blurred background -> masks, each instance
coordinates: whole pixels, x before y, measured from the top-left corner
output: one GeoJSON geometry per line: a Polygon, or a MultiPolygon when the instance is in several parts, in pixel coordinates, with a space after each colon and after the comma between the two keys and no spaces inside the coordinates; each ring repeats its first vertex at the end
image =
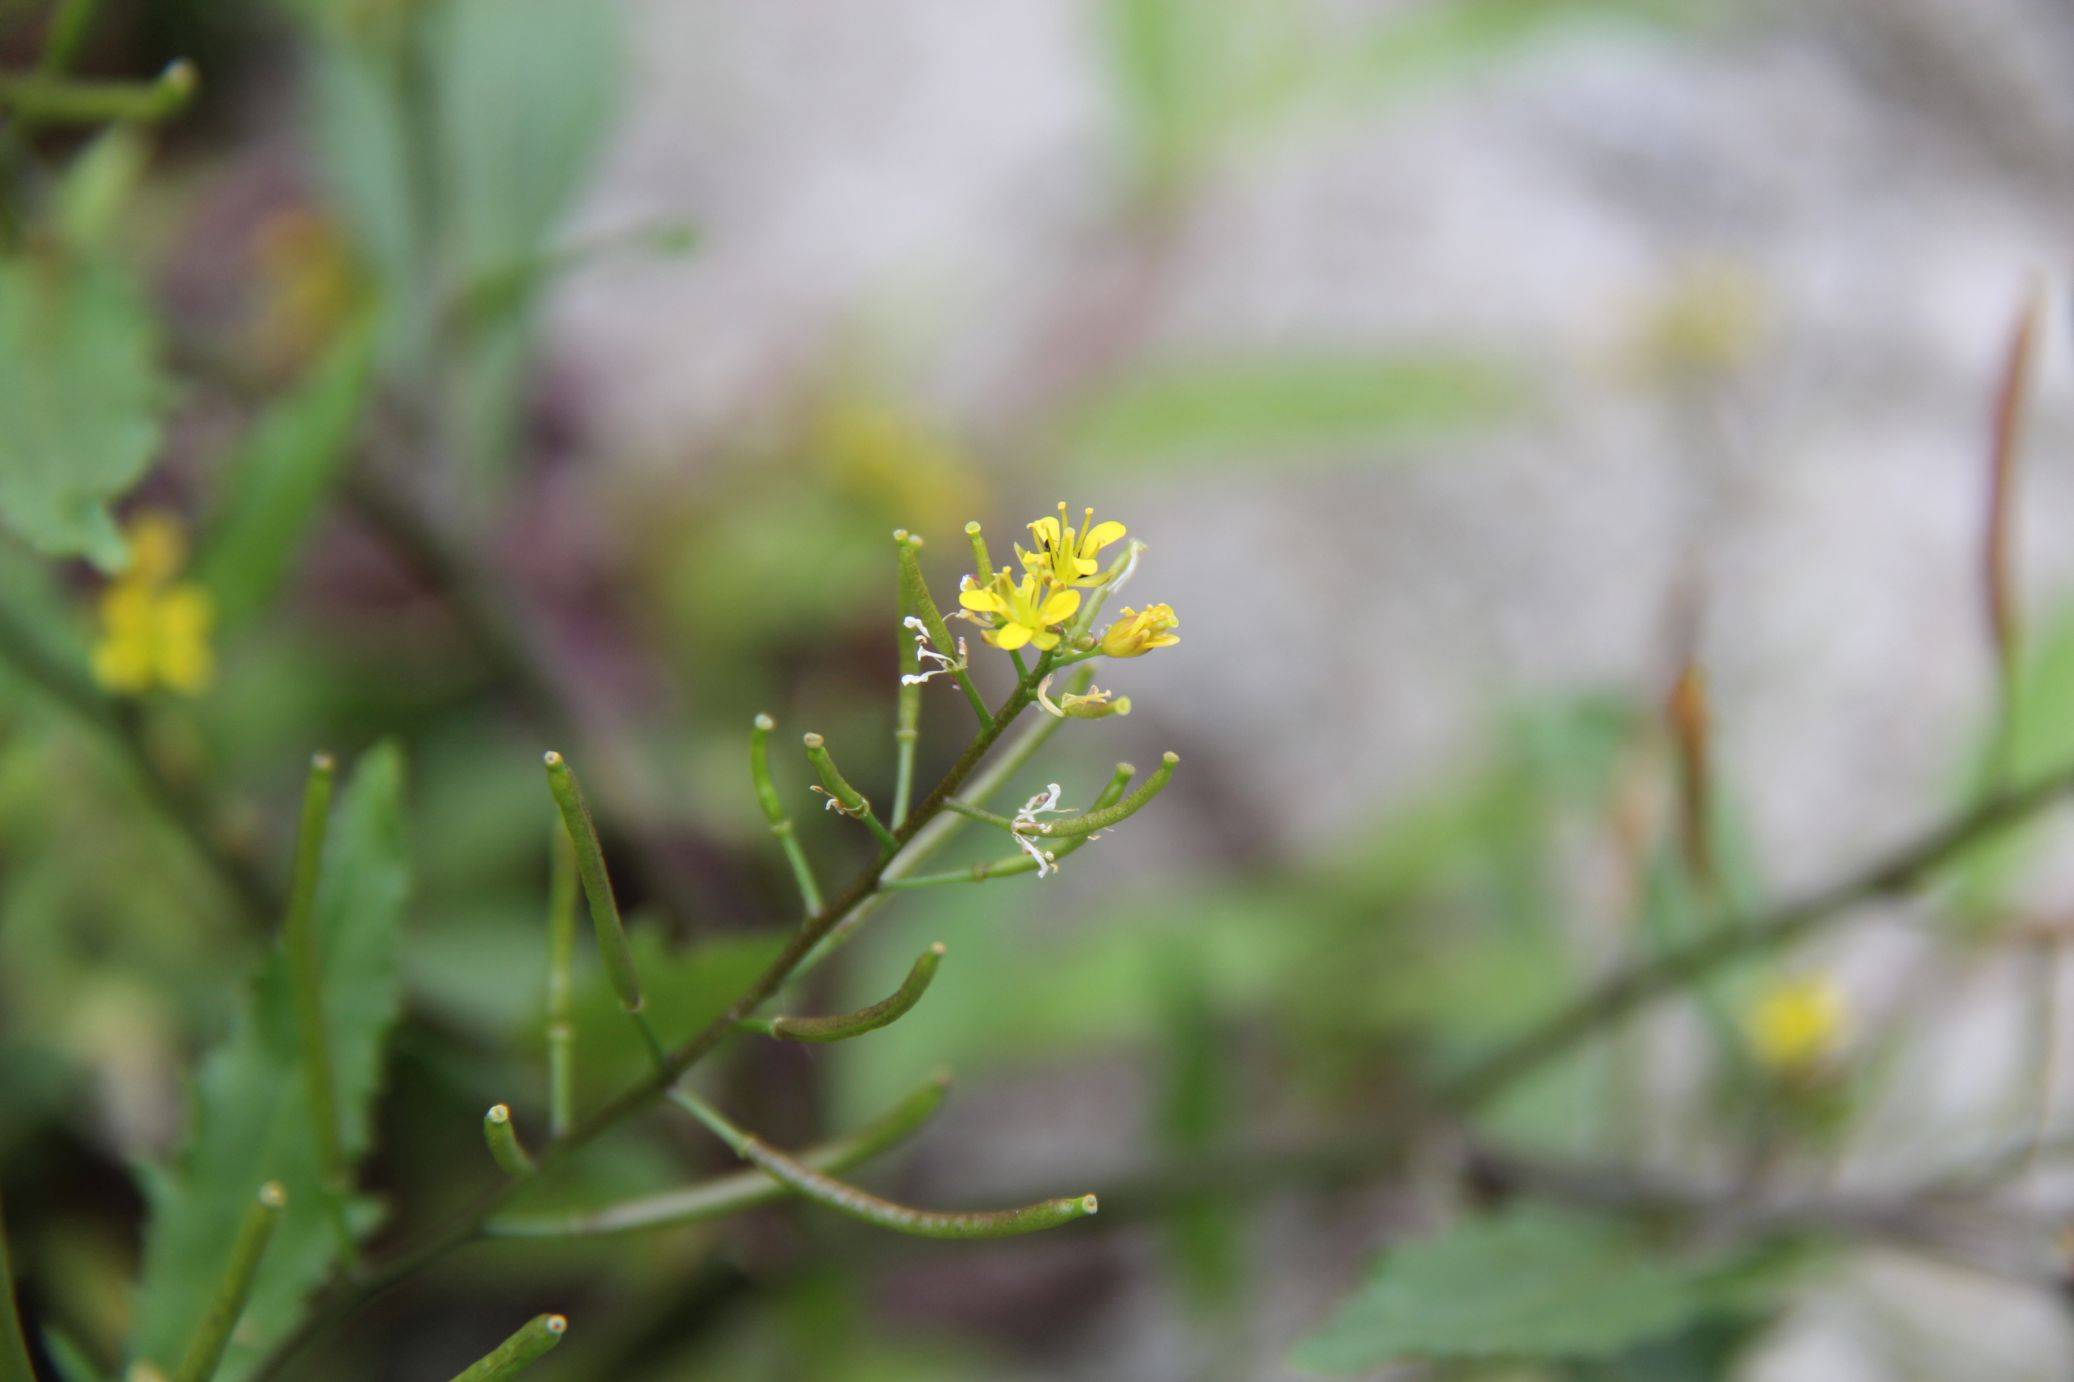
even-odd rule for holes
{"type": "MultiPolygon", "coordinates": [[[[815,992],[830,1009],[881,996],[930,939],[950,947],[941,979],[898,1026],[833,1049],[734,1043],[712,1088],[785,1147],[863,1122],[939,1066],[958,1075],[944,1114],[865,1182],[920,1204],[983,1205],[1093,1188],[1101,1218],[1006,1244],[912,1244],[802,1207],[591,1243],[474,1246],[379,1301],[296,1363],[309,1378],[445,1377],[540,1308],[574,1321],[542,1378],[1282,1378],[1387,1246],[1445,1225],[1492,1188],[1461,1172],[1448,1127],[1404,1146],[1424,1085],[1573,996],[1594,972],[1838,878],[1965,806],[1985,771],[2038,772],[2074,758],[2074,480],[2063,264],[2074,162],[2074,18],[2056,0],[886,0],[838,5],[793,0],[104,0],[68,55],[80,77],[134,83],[191,59],[199,94],[163,122],[11,121],[0,168],[0,379],[58,336],[78,343],[93,432],[41,440],[77,464],[61,511],[25,521],[35,426],[3,412],[0,579],[0,1177],[27,1318],[113,1370],[138,1322],[150,1174],[183,1146],[201,1056],[223,1041],[275,930],[307,754],[402,746],[410,878],[399,992],[361,1179],[402,1239],[489,1178],[475,1125],[495,1099],[540,1123],[549,746],[581,765],[669,1034],[717,1013],[773,950],[797,903],[747,782],[750,716],[826,733],[868,795],[892,781],[895,526],[923,533],[939,600],[956,582],[969,517],[1005,544],[1060,499],[1124,521],[1149,548],[1131,593],[1179,610],[1181,645],[1104,672],[1135,713],[1068,728],[1016,798],[1056,778],[1083,799],[1118,761],[1184,760],[1170,793],[1052,877],[919,892],[882,911],[815,992]],[[141,579],[100,505],[133,537],[151,523],[212,612],[192,665],[123,685],[114,586],[141,579]],[[1984,583],[1997,392],[2019,320],[2034,323],[2005,602],[2020,613],[2006,728],[1984,583]],[[53,263],[91,285],[62,329],[21,304],[53,263]],[[1706,730],[1666,712],[1685,669],[1703,674],[1706,730]],[[1706,818],[1679,834],[1698,756],[1706,818]]],[[[1691,1176],[1750,1206],[1774,1194],[1879,1194],[2047,1128],[1968,1261],[1832,1222],[1755,1288],[1590,1360],[1412,1363],[1373,1375],[1815,1379],[2074,1377],[2060,1228],[2074,1200],[2048,1130],[2074,1122],[2074,1025],[2056,1016],[2074,873],[2049,822],[1935,890],[1736,969],[1509,1089],[1475,1124],[1510,1148],[1691,1176]],[[1783,982],[1823,992],[1820,1059],[1783,1074],[1748,1019],[1783,982]]],[[[591,1204],[726,1166],[710,1137],[659,1114],[587,1154],[568,1198],[591,1204]]],[[[637,1078],[643,1061],[586,954],[580,1081],[588,1105],[637,1078]]],[[[862,833],[817,810],[789,751],[776,771],[826,881],[868,857],[862,833]]],[[[0,71],[33,69],[53,42],[50,4],[0,0],[0,71]]],[[[925,687],[923,782],[969,732],[954,689],[925,687]]]]}

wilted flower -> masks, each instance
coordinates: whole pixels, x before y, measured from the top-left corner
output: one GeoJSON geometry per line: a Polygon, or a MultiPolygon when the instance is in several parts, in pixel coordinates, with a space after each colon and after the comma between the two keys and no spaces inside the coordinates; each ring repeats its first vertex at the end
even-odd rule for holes
{"type": "Polygon", "coordinates": [[[1171,631],[1178,627],[1178,619],[1169,605],[1161,603],[1136,611],[1127,606],[1103,634],[1099,644],[1102,654],[1115,658],[1137,657],[1154,649],[1175,645],[1181,640],[1171,631]]]}
{"type": "Polygon", "coordinates": [[[1093,719],[1129,715],[1132,703],[1128,697],[1115,697],[1109,692],[1091,685],[1085,693],[1064,692],[1055,703],[1048,694],[1052,676],[1046,675],[1036,688],[1036,698],[1042,709],[1056,717],[1093,719]]]}

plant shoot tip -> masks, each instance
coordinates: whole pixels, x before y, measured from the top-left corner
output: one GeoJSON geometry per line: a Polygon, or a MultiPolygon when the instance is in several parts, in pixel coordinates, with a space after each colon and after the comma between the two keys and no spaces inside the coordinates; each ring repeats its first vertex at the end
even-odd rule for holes
{"type": "Polygon", "coordinates": [[[929,948],[929,951],[940,958],[947,954],[947,947],[942,941],[932,942],[929,948]]]}
{"type": "Polygon", "coordinates": [[[757,730],[768,732],[776,728],[776,722],[768,713],[758,713],[754,718],[753,725],[757,730]]]}
{"type": "Polygon", "coordinates": [[[1095,1215],[1099,1209],[1098,1197],[1093,1193],[1088,1193],[1081,1198],[1080,1203],[1086,1215],[1095,1215]]]}
{"type": "Polygon", "coordinates": [[[1169,766],[1177,765],[1179,760],[1178,754],[1172,751],[1168,751],[1163,754],[1162,759],[1163,763],[1169,766]]]}
{"type": "Polygon", "coordinates": [[[268,1208],[277,1209],[283,1208],[287,1202],[286,1190],[279,1181],[268,1181],[259,1188],[257,1197],[260,1203],[268,1208]]]}
{"type": "Polygon", "coordinates": [[[968,535],[977,535],[983,530],[979,520],[971,520],[965,525],[964,530],[968,535]]]}
{"type": "Polygon", "coordinates": [[[549,750],[543,756],[543,762],[549,769],[562,765],[563,761],[563,755],[557,751],[549,750]]]}
{"type": "Polygon", "coordinates": [[[486,1118],[493,1123],[502,1124],[508,1122],[510,1118],[510,1111],[507,1104],[499,1103],[490,1107],[486,1114],[486,1118]]]}
{"type": "Polygon", "coordinates": [[[558,1314],[552,1314],[547,1317],[544,1327],[552,1334],[559,1335],[565,1332],[568,1326],[568,1322],[565,1316],[558,1314]]]}
{"type": "Polygon", "coordinates": [[[807,732],[802,737],[803,744],[810,749],[817,749],[824,746],[825,740],[821,734],[813,732],[807,732]]]}

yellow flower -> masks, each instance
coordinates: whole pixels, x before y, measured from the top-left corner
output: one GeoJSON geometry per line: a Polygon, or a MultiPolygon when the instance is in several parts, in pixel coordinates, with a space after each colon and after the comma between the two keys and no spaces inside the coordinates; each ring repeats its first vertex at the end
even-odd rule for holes
{"type": "Polygon", "coordinates": [[[1101,582],[1099,555],[1102,549],[1126,536],[1125,525],[1112,520],[1096,524],[1092,507],[1085,509],[1081,526],[1077,529],[1069,524],[1067,504],[1059,502],[1057,516],[1041,518],[1028,525],[1037,543],[1036,552],[1026,552],[1018,545],[1015,551],[1029,572],[1042,575],[1059,586],[1092,586],[1101,582]]]}
{"type": "Polygon", "coordinates": [[[975,615],[993,616],[997,625],[982,632],[986,642],[1009,652],[1028,644],[1047,652],[1058,644],[1061,636],[1054,627],[1069,618],[1078,610],[1081,597],[1075,589],[1054,589],[1034,572],[1026,572],[1019,582],[1014,579],[1009,568],[1001,568],[987,587],[981,587],[968,576],[960,592],[960,606],[975,615]]]}
{"type": "Polygon", "coordinates": [[[1781,1073],[1804,1073],[1833,1056],[1841,1043],[1845,1019],[1845,1002],[1841,989],[1830,979],[1818,977],[1782,980],[1772,985],[1751,1008],[1745,1020],[1745,1035],[1754,1056],[1762,1064],[1781,1073]]]}
{"type": "Polygon", "coordinates": [[[1100,644],[1101,653],[1113,658],[1137,657],[1151,650],[1175,645],[1181,640],[1171,631],[1178,626],[1178,619],[1169,605],[1162,603],[1148,606],[1142,611],[1135,611],[1127,606],[1103,634],[1100,644]]]}
{"type": "Polygon", "coordinates": [[[1131,709],[1130,697],[1116,697],[1110,692],[1091,685],[1085,693],[1064,692],[1055,703],[1048,694],[1052,678],[1049,674],[1040,681],[1035,695],[1042,709],[1058,718],[1096,719],[1111,716],[1127,716],[1131,709]]]}
{"type": "Polygon", "coordinates": [[[214,609],[208,593],[196,584],[174,581],[186,555],[186,535],[176,518],[155,512],[136,519],[129,528],[130,564],[103,592],[99,607],[102,635],[92,654],[93,673],[104,687],[118,694],[139,695],[159,686],[192,695],[207,686],[215,669],[209,641],[214,609]]]}

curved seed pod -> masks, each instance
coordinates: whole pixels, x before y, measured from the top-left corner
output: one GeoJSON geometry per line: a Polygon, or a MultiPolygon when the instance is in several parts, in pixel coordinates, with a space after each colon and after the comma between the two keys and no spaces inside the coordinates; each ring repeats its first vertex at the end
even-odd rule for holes
{"type": "MultiPolygon", "coordinates": [[[[936,647],[947,653],[956,647],[945,620],[929,591],[918,561],[921,540],[902,529],[894,533],[900,569],[900,602],[920,619],[936,647]]],[[[983,728],[992,728],[993,717],[965,669],[954,672],[954,679],[960,687],[983,728]]]]}
{"type": "Polygon", "coordinates": [[[808,913],[818,912],[823,904],[819,887],[789,815],[775,786],[768,764],[767,740],[776,723],[768,714],[759,714],[753,719],[750,743],[750,765],[755,793],[772,831],[783,849],[808,913]]]}
{"type": "Polygon", "coordinates": [[[543,759],[551,791],[575,851],[578,874],[587,899],[604,967],[624,1010],[637,1014],[644,1005],[640,985],[592,818],[571,768],[561,754],[550,750],[543,759]]]}
{"type": "Polygon", "coordinates": [[[1162,791],[1170,780],[1179,756],[1169,751],[1164,754],[1160,765],[1146,782],[1121,800],[1103,808],[1091,810],[1079,816],[1044,823],[1037,833],[1052,838],[1082,837],[1117,824],[1133,815],[1162,791]]]}
{"type": "MultiPolygon", "coordinates": [[[[679,1189],[573,1214],[511,1215],[490,1221],[484,1231],[491,1237],[565,1237],[594,1236],[714,1220],[783,1199],[792,1192],[760,1170],[744,1169],[679,1189]]],[[[939,1109],[951,1084],[949,1074],[940,1072],[900,1101],[878,1119],[846,1137],[827,1142],[799,1154],[795,1159],[819,1172],[838,1173],[878,1155],[913,1136],[939,1109]]]]}
{"type": "Polygon", "coordinates": [[[196,1330],[173,1376],[175,1382],[207,1382],[216,1372],[235,1326],[244,1312],[258,1268],[287,1199],[281,1184],[270,1181],[260,1188],[239,1229],[223,1279],[212,1302],[196,1330]]]}
{"type": "Polygon", "coordinates": [[[558,1314],[543,1314],[535,1317],[491,1352],[456,1376],[452,1382],[496,1382],[513,1377],[557,1346],[567,1329],[567,1318],[558,1314]]]}
{"type": "Polygon", "coordinates": [[[824,737],[816,733],[807,733],[802,740],[806,755],[828,797],[843,814],[859,820],[869,828],[888,854],[898,849],[899,842],[875,816],[867,799],[842,776],[827,749],[824,737]]]}
{"type": "Polygon", "coordinates": [[[484,1116],[483,1127],[485,1140],[493,1159],[501,1169],[515,1179],[531,1175],[535,1168],[533,1160],[522,1144],[512,1123],[508,1105],[500,1103],[491,1107],[484,1116]]]}
{"type": "Polygon", "coordinates": [[[829,1043],[855,1037],[891,1024],[915,1006],[931,983],[947,947],[937,941],[919,956],[899,988],[885,999],[846,1014],[818,1017],[777,1016],[769,1019],[745,1019],[739,1026],[776,1039],[815,1043],[829,1043]]]}
{"type": "Polygon", "coordinates": [[[879,1227],[912,1236],[952,1240],[990,1239],[1044,1230],[1095,1214],[1099,1206],[1094,1194],[1056,1198],[1006,1210],[949,1212],[919,1209],[879,1197],[816,1170],[754,1137],[687,1091],[671,1090],[670,1099],[691,1113],[743,1157],[803,1197],[879,1227]]]}

